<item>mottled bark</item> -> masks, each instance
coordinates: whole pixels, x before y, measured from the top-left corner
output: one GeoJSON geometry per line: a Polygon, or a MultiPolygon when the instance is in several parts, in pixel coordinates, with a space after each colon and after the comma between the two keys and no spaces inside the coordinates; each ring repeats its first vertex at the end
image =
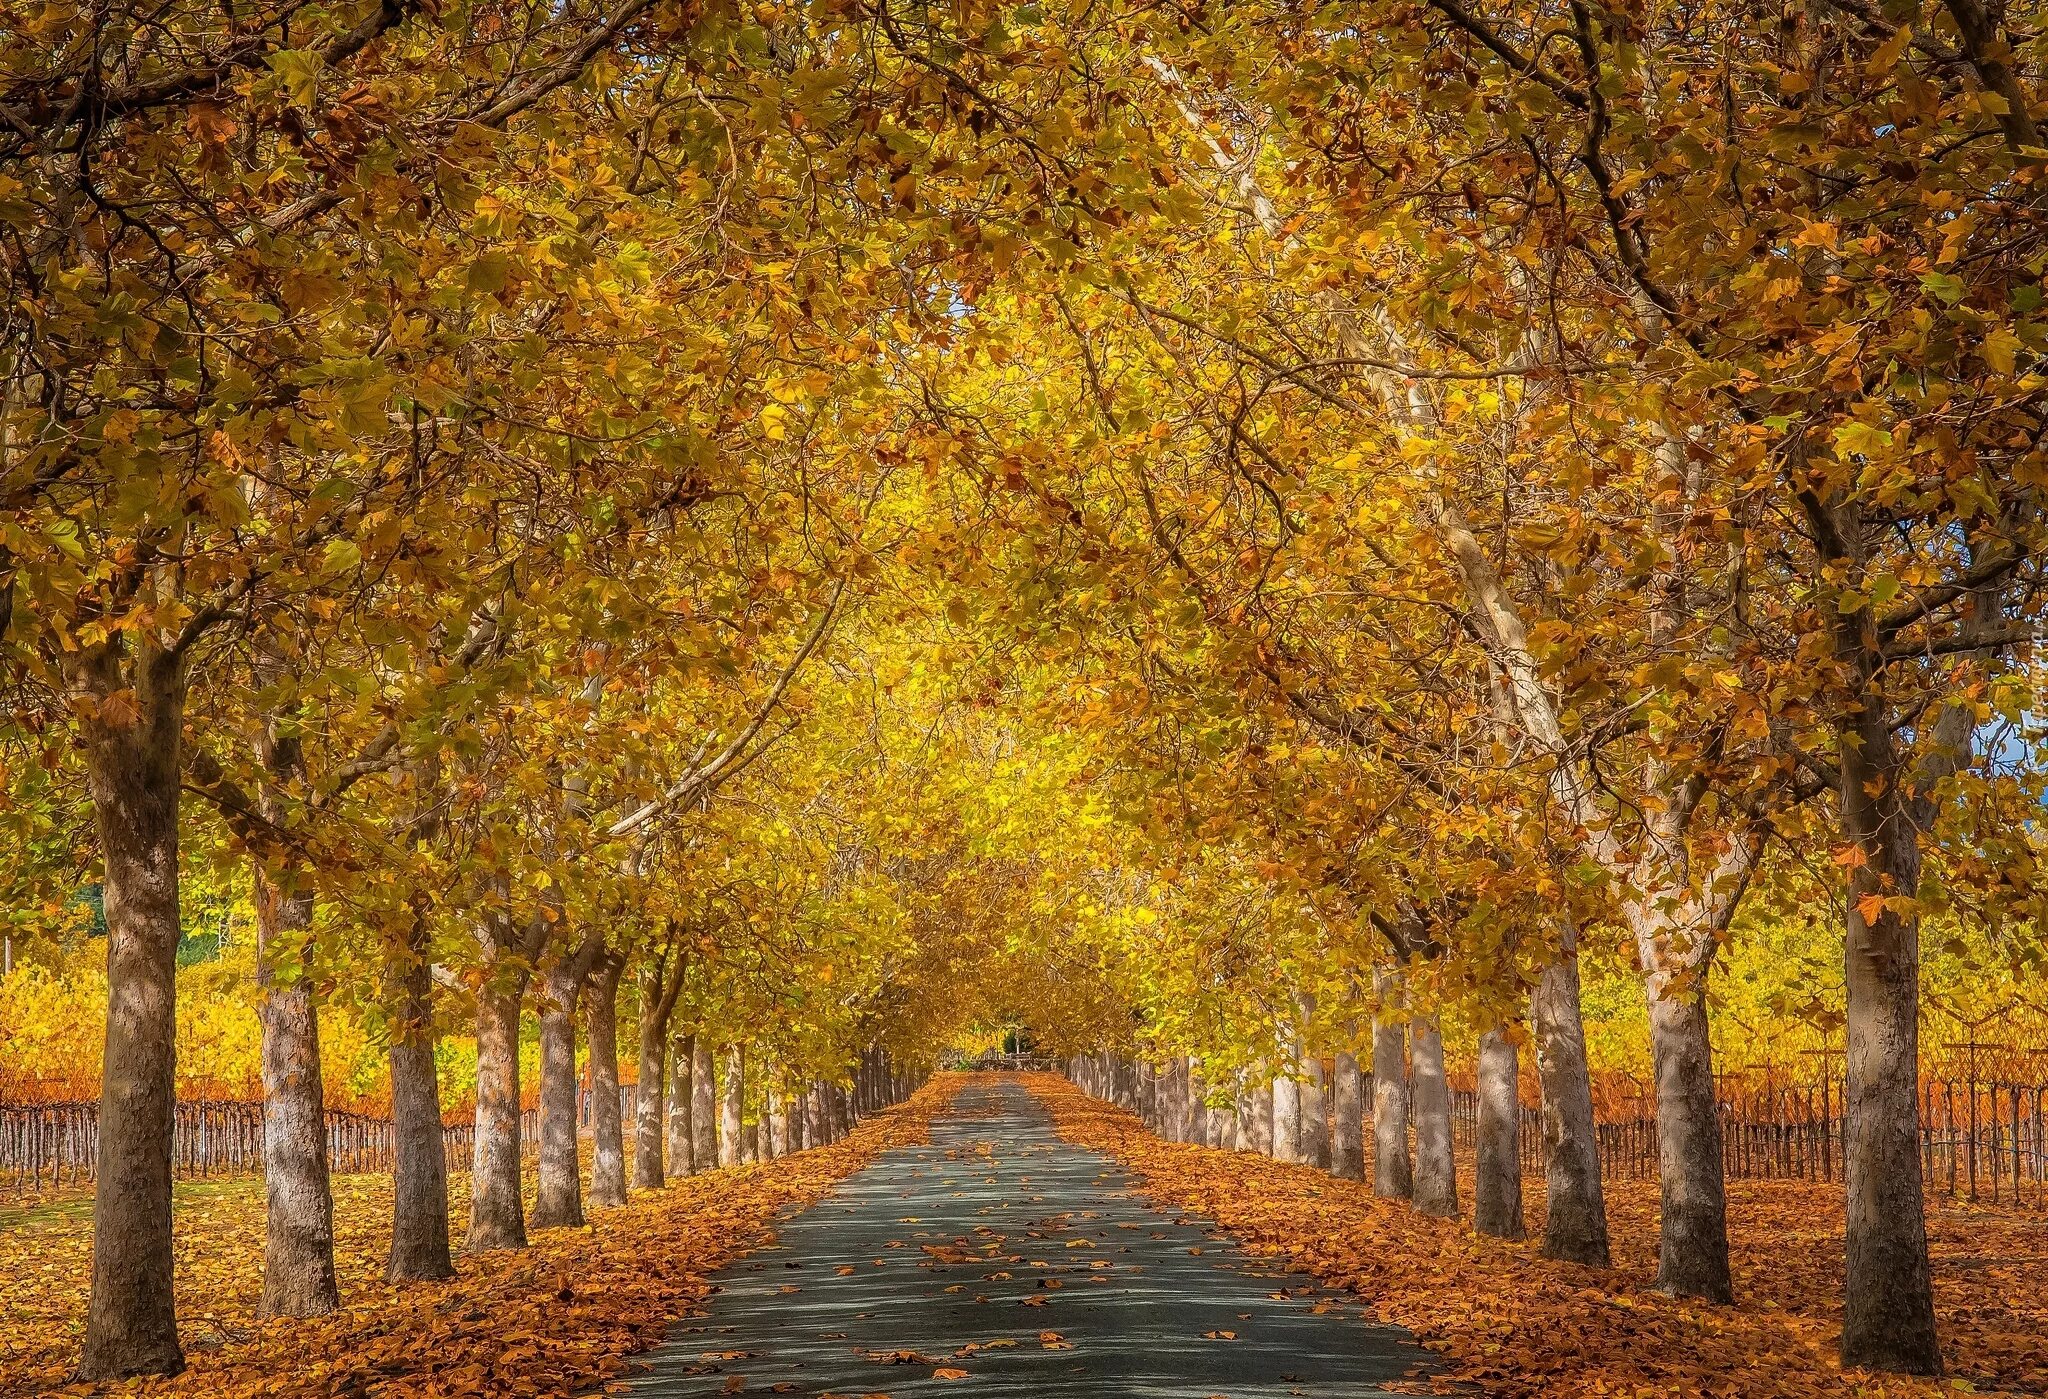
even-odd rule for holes
{"type": "Polygon", "coordinates": [[[1662,1291],[1720,1302],[1732,1301],[1720,1128],[1712,1076],[1708,1013],[1699,991],[1674,987],[1649,999],[1651,1043],[1659,1137],[1661,1217],[1658,1286],[1662,1291]]]}
{"type": "MultiPolygon", "coordinates": [[[[682,1175],[689,1170],[687,1137],[677,1135],[673,1119],[679,1114],[687,1116],[687,1087],[679,1095],[669,1084],[670,1062],[669,1028],[678,988],[684,978],[684,966],[675,955],[665,950],[644,960],[637,979],[639,1010],[637,1053],[638,1090],[635,1108],[633,1186],[642,1189],[662,1189],[671,1170],[682,1175]]],[[[687,1064],[677,1066],[686,1077],[687,1064]]]]}
{"type": "Polygon", "coordinates": [[[1609,1266],[1610,1256],[1597,1136],[1581,1010],[1580,982],[1575,938],[1568,933],[1561,954],[1543,969],[1531,997],[1531,1026],[1541,1087],[1546,1170],[1545,1221],[1541,1251],[1545,1257],[1600,1267],[1609,1266]]]}
{"type": "Polygon", "coordinates": [[[1414,1193],[1414,1169],[1409,1145],[1406,1025],[1397,1018],[1399,1008],[1390,1001],[1398,990],[1391,975],[1383,973],[1378,978],[1382,1007],[1373,1019],[1373,1083],[1374,1191],[1385,1199],[1411,1199],[1414,1193]]]}
{"type": "Polygon", "coordinates": [[[676,1175],[692,1174],[715,1165],[715,1157],[707,1162],[698,1152],[695,1139],[696,1107],[696,1035],[672,1036],[668,1048],[669,1071],[665,1125],[665,1140],[670,1172],[676,1175]]]}
{"type": "Polygon", "coordinates": [[[592,1103],[593,1160],[590,1203],[608,1209],[628,1202],[618,1059],[617,998],[625,959],[609,951],[601,956],[593,971],[585,994],[592,1103]]]}
{"type": "Polygon", "coordinates": [[[539,1012],[539,1123],[540,1143],[536,1199],[530,1222],[533,1228],[580,1227],[585,1224],[578,1152],[578,1104],[575,1031],[577,1010],[589,971],[600,944],[588,938],[575,952],[568,952],[546,973],[539,1012]]]}
{"type": "MultiPolygon", "coordinates": [[[[1247,1094],[1249,1111],[1243,1124],[1243,1148],[1269,1157],[1274,1154],[1275,1124],[1275,1097],[1273,1085],[1270,1081],[1258,1081],[1251,1086],[1247,1094]]],[[[1263,1064],[1259,1070],[1262,1074],[1265,1070],[1263,1064]]]]}
{"type": "Polygon", "coordinates": [[[477,1079],[470,1224],[464,1247],[467,1252],[526,1247],[527,1239],[521,1185],[520,1067],[518,1053],[519,1019],[525,976],[501,974],[509,984],[483,987],[477,995],[477,1079]]]}
{"type": "Polygon", "coordinates": [[[1845,957],[1849,978],[1848,1067],[1844,1160],[1848,1210],[1846,1294],[1842,1357],[1845,1364],[1917,1374],[1937,1374],[1941,1367],[1933,1312],[1920,1166],[1917,1088],[1917,921],[1888,912],[1873,925],[1851,911],[1845,957]]]}
{"type": "Polygon", "coordinates": [[[1348,1051],[1341,1051],[1335,1056],[1332,1101],[1331,1173],[1338,1178],[1355,1181],[1364,1180],[1364,1159],[1363,1136],[1365,1113],[1365,1080],[1356,1056],[1348,1051]]]}
{"type": "Polygon", "coordinates": [[[690,1096],[691,1170],[696,1173],[713,1169],[719,1162],[718,1110],[714,1051],[708,1039],[700,1031],[687,1038],[690,1066],[690,1096]]]}
{"type": "Polygon", "coordinates": [[[731,1045],[726,1053],[717,1160],[722,1167],[733,1167],[742,1163],[745,1156],[743,1111],[744,1107],[744,1054],[741,1045],[731,1045]]]}
{"type": "Polygon", "coordinates": [[[1416,1148],[1413,1201],[1418,1212],[1449,1217],[1458,1213],[1450,1094],[1445,1070],[1442,1041],[1434,1017],[1416,1017],[1410,1023],[1416,1148]]]}
{"type": "Polygon", "coordinates": [[[95,1190],[92,1283],[78,1377],[93,1380],[140,1374],[173,1374],[183,1369],[173,1303],[171,1139],[174,1112],[175,960],[179,937],[178,830],[183,683],[178,660],[137,641],[141,653],[124,675],[116,640],[95,647],[81,667],[93,701],[78,721],[104,874],[108,994],[95,1190]]]}
{"type": "MultiPolygon", "coordinates": [[[[306,870],[292,869],[278,875],[258,865],[256,875],[258,1013],[261,1029],[266,1226],[263,1289],[258,1315],[269,1317],[306,1317],[328,1314],[340,1305],[334,1260],[334,1226],[324,1114],[324,1089],[316,1012],[304,965],[312,935],[313,901],[306,870]]],[[[268,764],[281,777],[297,772],[297,742],[283,740],[269,745],[268,764]]]]}
{"type": "Polygon", "coordinates": [[[1300,1157],[1303,1162],[1327,1171],[1331,1164],[1331,1147],[1328,1105],[1324,1071],[1319,1060],[1312,1056],[1304,1062],[1299,1090],[1300,1140],[1300,1157]]]}
{"type": "MultiPolygon", "coordinates": [[[[1916,1374],[1939,1374],[1942,1366],[1934,1315],[1921,1175],[1918,1058],[1919,913],[1884,900],[1918,891],[1922,868],[1920,831],[1935,819],[1929,786],[1968,763],[1977,719],[1970,699],[1951,704],[1928,732],[1921,771],[1908,772],[1886,719],[1876,637],[1867,634],[1868,618],[1841,618],[1844,643],[1866,663],[1858,706],[1840,719],[1840,828],[1846,843],[1863,857],[1847,869],[1844,963],[1847,1007],[1844,1165],[1846,1193],[1846,1282],[1841,1357],[1845,1364],[1916,1374]]],[[[1981,628],[1997,620],[1992,598],[1975,598],[1969,626],[1981,628]]]]}
{"type": "Polygon", "coordinates": [[[1478,1112],[1474,1196],[1474,1225],[1479,1234],[1517,1240],[1525,1237],[1519,1145],[1520,1117],[1518,1052],[1511,1038],[1497,1027],[1481,1034],[1477,1064],[1478,1112]]]}
{"type": "Polygon", "coordinates": [[[394,1206],[391,1244],[386,1276],[389,1282],[440,1280],[453,1277],[444,1135],[434,1051],[431,968],[427,960],[425,922],[418,921],[393,979],[394,1023],[389,1054],[394,1146],[394,1206]]]}
{"type": "Polygon", "coordinates": [[[638,1034],[637,1072],[638,1086],[635,1105],[632,1186],[637,1189],[664,1189],[671,1166],[677,1174],[687,1173],[687,1158],[675,1156],[676,1141],[672,1128],[665,1133],[665,1117],[674,1113],[675,1091],[669,1082],[668,1042],[665,1028],[652,1033],[643,1017],[638,1034]]]}
{"type": "Polygon", "coordinates": [[[1272,1122],[1270,1151],[1273,1159],[1283,1162],[1297,1162],[1301,1160],[1301,1109],[1300,1084],[1291,1066],[1272,1085],[1272,1122]]]}

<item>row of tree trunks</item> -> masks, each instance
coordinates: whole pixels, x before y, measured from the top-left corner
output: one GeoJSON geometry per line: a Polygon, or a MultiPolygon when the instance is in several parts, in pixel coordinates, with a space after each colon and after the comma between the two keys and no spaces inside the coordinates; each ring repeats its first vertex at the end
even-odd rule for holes
{"type": "MultiPolygon", "coordinates": [[[[1286,1042],[1281,1053],[1294,1070],[1265,1079],[1256,1068],[1241,1077],[1229,1111],[1207,1109],[1193,1059],[1178,1059],[1156,1068],[1119,1055],[1084,1056],[1070,1062],[1069,1072],[1085,1091],[1137,1113],[1159,1134],[1172,1140],[1245,1150],[1318,1167],[1347,1180],[1365,1179],[1366,1070],[1349,1049],[1337,1053],[1326,1082],[1321,1060],[1286,1042]]],[[[1384,1198],[1409,1200],[1422,1212],[1452,1217],[1459,1213],[1451,1103],[1441,1035],[1434,1018],[1405,1010],[1398,970],[1384,969],[1375,980],[1379,1009],[1372,1023],[1370,1089],[1374,1190],[1384,1198]]],[[[1608,1260],[1607,1232],[1573,948],[1543,972],[1529,1005],[1541,1089],[1548,1188],[1544,1252],[1549,1256],[1604,1266],[1608,1260]]],[[[1519,1050],[1507,1027],[1484,1031],[1478,1045],[1478,1112],[1473,1223],[1480,1233],[1514,1240],[1526,1236],[1520,1153],[1519,1050]]]]}
{"type": "MultiPolygon", "coordinates": [[[[83,1381],[181,1371],[184,1363],[173,1300],[172,1128],[175,1103],[175,968],[180,929],[179,826],[185,686],[181,654],[138,632],[80,651],[68,672],[86,706],[79,727],[102,860],[109,985],[95,1191],[92,1282],[78,1372],[83,1381]]],[[[304,785],[303,754],[296,739],[276,730],[262,735],[263,786],[243,819],[269,829],[255,864],[267,1207],[263,1315],[314,1316],[338,1306],[317,1010],[306,961],[315,915],[309,868],[285,838],[288,790],[304,785]]],[[[626,962],[595,937],[546,971],[542,1006],[542,1162],[536,1225],[582,1222],[583,1213],[576,1145],[575,1016],[580,1001],[590,1017],[594,1149],[593,1202],[623,1204],[627,1190],[616,1049],[617,991],[626,962]]],[[[446,1165],[434,1054],[433,987],[424,908],[415,906],[411,930],[392,946],[387,984],[394,1149],[394,1204],[387,1276],[394,1282],[452,1277],[446,1165]]],[[[488,973],[476,994],[478,1077],[469,1251],[522,1246],[519,1026],[528,984],[550,937],[545,922],[515,928],[501,914],[485,914],[478,931],[488,973]]],[[[819,1083],[800,1097],[807,1111],[775,1114],[770,1152],[843,1137],[858,1113],[848,1092],[819,1083]]],[[[666,1019],[641,1046],[642,1083],[657,1087],[634,1125],[641,1184],[660,1184],[666,1019]]],[[[692,1042],[681,1057],[688,1066],[689,1167],[715,1158],[710,1046],[692,1042]]],[[[861,1082],[884,1103],[898,1102],[916,1084],[913,1076],[871,1054],[863,1060],[861,1082]]]]}

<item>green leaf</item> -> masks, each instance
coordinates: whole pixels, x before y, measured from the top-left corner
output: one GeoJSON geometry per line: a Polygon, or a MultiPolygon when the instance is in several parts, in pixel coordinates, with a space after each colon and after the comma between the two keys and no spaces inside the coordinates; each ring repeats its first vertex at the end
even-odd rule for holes
{"type": "Polygon", "coordinates": [[[1961,300],[1965,293],[1965,285],[1960,278],[1946,273],[1928,272],[1919,279],[1924,290],[1945,304],[1953,305],[1961,300]]]}
{"type": "Polygon", "coordinates": [[[1833,438],[1838,456],[1846,457],[1851,455],[1874,456],[1881,455],[1894,444],[1891,434],[1870,424],[1859,421],[1850,421],[1834,429],[1833,438]]]}
{"type": "Polygon", "coordinates": [[[301,50],[286,50],[272,54],[268,60],[269,66],[282,82],[294,105],[309,110],[316,106],[318,79],[324,67],[323,58],[316,52],[301,50]]]}
{"type": "Polygon", "coordinates": [[[322,563],[323,571],[329,573],[341,573],[357,567],[361,561],[360,549],[353,541],[343,538],[333,538],[328,541],[324,549],[322,563]]]}
{"type": "Polygon", "coordinates": [[[467,290],[480,295],[494,295],[503,290],[509,281],[511,266],[510,258],[505,253],[491,252],[479,257],[468,266],[465,279],[467,290]]]}

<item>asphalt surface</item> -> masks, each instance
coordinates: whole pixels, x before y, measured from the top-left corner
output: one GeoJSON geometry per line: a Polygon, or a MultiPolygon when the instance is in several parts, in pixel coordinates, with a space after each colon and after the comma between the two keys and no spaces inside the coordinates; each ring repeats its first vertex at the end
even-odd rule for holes
{"type": "Polygon", "coordinates": [[[777,1241],[724,1270],[703,1316],[679,1321],[631,1389],[637,1399],[780,1393],[817,1399],[919,1396],[1143,1396],[1148,1399],[1359,1398],[1393,1392],[1380,1386],[1425,1372],[1429,1357],[1398,1330],[1364,1320],[1356,1299],[1246,1255],[1213,1228],[1151,1208],[1109,1158],[1059,1141],[1043,1108],[1017,1084],[993,1079],[972,1082],[933,1122],[930,1144],[888,1151],[814,1207],[783,1222],[777,1241]]]}

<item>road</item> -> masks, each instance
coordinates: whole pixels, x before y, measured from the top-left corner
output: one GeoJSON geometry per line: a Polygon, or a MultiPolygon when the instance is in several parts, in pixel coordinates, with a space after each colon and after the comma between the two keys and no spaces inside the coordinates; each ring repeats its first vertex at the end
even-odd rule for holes
{"type": "Polygon", "coordinates": [[[777,1241],[725,1270],[703,1316],[678,1322],[631,1391],[640,1399],[771,1393],[852,1399],[933,1395],[1227,1399],[1352,1399],[1395,1392],[1381,1386],[1425,1371],[1429,1357],[1401,1331],[1366,1321],[1356,1300],[1245,1254],[1213,1229],[1151,1208],[1109,1158],[1059,1141],[1046,1111],[1014,1080],[976,1078],[934,1119],[930,1144],[887,1151],[816,1206],[782,1223],[777,1241]]]}

